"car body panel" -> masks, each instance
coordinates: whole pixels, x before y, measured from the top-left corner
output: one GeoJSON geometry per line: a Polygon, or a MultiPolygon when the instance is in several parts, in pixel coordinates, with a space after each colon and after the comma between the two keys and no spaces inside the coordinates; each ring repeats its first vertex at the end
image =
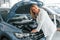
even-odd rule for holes
{"type": "MultiPolygon", "coordinates": [[[[8,13],[6,18],[5,17],[3,22],[3,19],[1,14],[1,18],[2,18],[1,22],[0,22],[0,38],[2,35],[5,35],[6,37],[10,38],[10,40],[30,40],[30,38],[28,37],[24,39],[20,39],[15,36],[14,33],[24,33],[21,31],[22,30],[16,27],[16,26],[14,26],[8,23],[8,21],[16,15],[16,12],[15,11],[20,7],[26,5],[25,2],[21,1],[17,3],[11,8],[10,12],[8,13]]],[[[29,4],[29,2],[26,2],[28,5],[30,5],[31,3],[29,4]]],[[[20,8],[24,10],[24,8],[20,8]]],[[[28,14],[29,12],[26,12],[28,14]]],[[[24,13],[25,14],[25,12],[24,13]]],[[[28,6],[29,7],[29,6],[28,6]]],[[[29,8],[28,8],[29,9],[29,8]]],[[[26,10],[27,10],[27,9],[26,10]]],[[[18,15],[19,15],[19,14],[18,15]]],[[[3,16],[4,17],[4,16],[3,16]]],[[[31,40],[32,40],[32,39],[31,40]]]]}
{"type": "Polygon", "coordinates": [[[55,11],[48,7],[43,7],[44,10],[48,12],[46,13],[48,13],[50,18],[54,21],[54,15],[56,15],[56,19],[57,27],[60,27],[60,18],[59,14],[55,12],[55,11]]]}

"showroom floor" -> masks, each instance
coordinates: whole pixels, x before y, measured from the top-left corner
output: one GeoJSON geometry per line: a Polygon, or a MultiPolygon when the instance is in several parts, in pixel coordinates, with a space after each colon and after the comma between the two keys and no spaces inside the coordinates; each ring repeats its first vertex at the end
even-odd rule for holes
{"type": "Polygon", "coordinates": [[[60,31],[57,31],[53,37],[53,40],[60,40],[60,31]]]}

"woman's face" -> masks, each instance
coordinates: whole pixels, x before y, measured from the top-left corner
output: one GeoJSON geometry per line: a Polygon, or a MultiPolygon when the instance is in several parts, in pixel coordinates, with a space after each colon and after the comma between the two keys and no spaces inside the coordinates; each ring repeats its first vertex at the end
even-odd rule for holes
{"type": "Polygon", "coordinates": [[[37,5],[33,5],[31,8],[32,12],[36,14],[40,13],[39,12],[39,7],[37,5]]]}

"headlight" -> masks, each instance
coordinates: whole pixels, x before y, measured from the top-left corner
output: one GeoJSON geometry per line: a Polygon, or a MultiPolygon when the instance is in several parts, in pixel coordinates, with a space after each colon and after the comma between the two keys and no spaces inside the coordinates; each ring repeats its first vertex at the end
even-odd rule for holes
{"type": "Polygon", "coordinates": [[[21,38],[29,36],[29,34],[27,33],[15,33],[15,35],[17,38],[21,38]]]}

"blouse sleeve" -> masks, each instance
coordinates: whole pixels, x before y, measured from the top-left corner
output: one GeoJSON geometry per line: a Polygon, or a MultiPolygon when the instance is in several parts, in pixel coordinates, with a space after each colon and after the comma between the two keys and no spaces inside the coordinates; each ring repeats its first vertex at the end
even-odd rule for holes
{"type": "Polygon", "coordinates": [[[42,27],[42,25],[45,25],[43,24],[46,18],[46,13],[48,13],[44,10],[41,10],[41,11],[38,16],[37,21],[38,25],[39,26],[35,29],[39,32],[42,27]]]}

